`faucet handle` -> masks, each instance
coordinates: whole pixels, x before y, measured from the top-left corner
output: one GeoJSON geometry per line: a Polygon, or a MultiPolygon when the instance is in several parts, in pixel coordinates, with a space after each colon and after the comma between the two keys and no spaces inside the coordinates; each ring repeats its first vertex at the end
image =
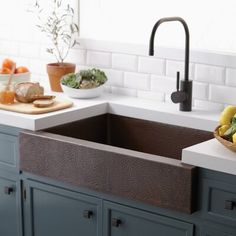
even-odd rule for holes
{"type": "Polygon", "coordinates": [[[177,71],[177,81],[176,88],[178,92],[179,90],[180,76],[180,72],[178,71],[177,71]]]}
{"type": "Polygon", "coordinates": [[[171,94],[171,100],[175,103],[179,103],[183,102],[187,99],[187,95],[186,92],[185,92],[181,90],[180,92],[180,73],[181,72],[177,71],[177,80],[176,87],[177,91],[176,91],[171,94]]]}

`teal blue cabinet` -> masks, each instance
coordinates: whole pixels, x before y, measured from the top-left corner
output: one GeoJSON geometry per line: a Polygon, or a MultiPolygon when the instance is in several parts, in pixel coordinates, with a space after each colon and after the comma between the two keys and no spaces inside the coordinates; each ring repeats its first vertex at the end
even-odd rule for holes
{"type": "Polygon", "coordinates": [[[101,200],[96,198],[66,190],[52,186],[40,183],[34,181],[26,180],[24,184],[25,191],[24,195],[25,229],[25,236],[97,236],[101,235],[101,200]]]}
{"type": "Polygon", "coordinates": [[[12,179],[7,177],[7,174],[0,171],[0,235],[3,236],[21,236],[22,234],[21,208],[20,195],[20,185],[18,181],[12,179]]]}
{"type": "Polygon", "coordinates": [[[193,236],[193,231],[194,225],[189,223],[167,217],[154,214],[143,211],[129,207],[123,206],[115,203],[105,202],[104,205],[104,230],[105,228],[104,236],[166,236],[193,236]]]}
{"type": "Polygon", "coordinates": [[[227,233],[222,231],[222,229],[218,228],[206,227],[205,229],[204,227],[201,233],[201,236],[235,236],[235,234],[233,233],[227,233]]]}

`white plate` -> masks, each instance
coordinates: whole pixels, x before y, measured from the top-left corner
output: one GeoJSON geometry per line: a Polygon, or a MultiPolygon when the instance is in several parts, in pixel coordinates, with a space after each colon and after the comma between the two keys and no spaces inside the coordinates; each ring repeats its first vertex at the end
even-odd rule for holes
{"type": "MultiPolygon", "coordinates": [[[[30,74],[31,76],[30,72],[28,72],[24,73],[14,74],[12,80],[13,83],[17,83],[30,81],[30,74]]],[[[0,74],[0,82],[7,82],[10,75],[8,74],[0,74]]]]}
{"type": "Polygon", "coordinates": [[[61,84],[62,89],[64,93],[68,95],[69,97],[76,98],[80,98],[84,99],[89,98],[94,98],[100,96],[102,94],[104,87],[104,85],[99,86],[99,87],[88,89],[77,89],[71,88],[67,86],[61,84]]]}

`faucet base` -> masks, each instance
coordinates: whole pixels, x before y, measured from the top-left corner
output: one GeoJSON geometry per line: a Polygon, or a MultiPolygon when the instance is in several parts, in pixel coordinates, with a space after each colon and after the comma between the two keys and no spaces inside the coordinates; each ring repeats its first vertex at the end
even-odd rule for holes
{"type": "Polygon", "coordinates": [[[192,80],[181,80],[180,85],[180,90],[186,93],[187,97],[186,100],[180,103],[180,108],[179,106],[180,111],[191,111],[192,109],[192,80]]]}

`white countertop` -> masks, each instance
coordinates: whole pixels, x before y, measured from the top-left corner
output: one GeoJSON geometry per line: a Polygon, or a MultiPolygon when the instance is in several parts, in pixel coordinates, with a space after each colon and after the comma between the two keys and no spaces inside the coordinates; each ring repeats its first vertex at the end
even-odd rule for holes
{"type": "MultiPolygon", "coordinates": [[[[74,103],[73,107],[66,109],[39,115],[30,115],[0,110],[0,124],[26,129],[34,131],[45,129],[54,126],[101,114],[109,113],[159,122],[204,130],[213,131],[217,124],[219,112],[213,112],[197,110],[193,109],[193,112],[180,112],[178,105],[162,103],[159,103],[155,101],[118,95],[104,94],[98,98],[85,100],[81,99],[71,99],[74,103]]],[[[55,94],[60,97],[65,97],[60,93],[55,94]]]]}
{"type": "MultiPolygon", "coordinates": [[[[120,115],[175,125],[198,129],[209,131],[213,131],[218,124],[219,114],[221,112],[198,110],[193,108],[193,112],[183,112],[179,111],[179,106],[174,104],[159,103],[153,100],[149,100],[125,96],[109,94],[104,94],[98,98],[85,100],[79,99],[71,99],[74,103],[73,107],[55,112],[37,115],[29,115],[0,110],[0,124],[26,129],[34,131],[41,130],[58,125],[78,120],[89,117],[108,113],[120,115]]],[[[183,150],[182,161],[184,163],[227,173],[236,175],[236,154],[228,150],[214,139],[192,146],[183,150]]],[[[64,97],[62,93],[57,93],[57,97],[64,97]]]]}
{"type": "Polygon", "coordinates": [[[230,174],[236,175],[236,153],[232,152],[222,145],[215,139],[211,139],[211,140],[192,146],[187,148],[183,150],[182,155],[182,162],[200,167],[217,171],[224,172],[230,174]]]}

